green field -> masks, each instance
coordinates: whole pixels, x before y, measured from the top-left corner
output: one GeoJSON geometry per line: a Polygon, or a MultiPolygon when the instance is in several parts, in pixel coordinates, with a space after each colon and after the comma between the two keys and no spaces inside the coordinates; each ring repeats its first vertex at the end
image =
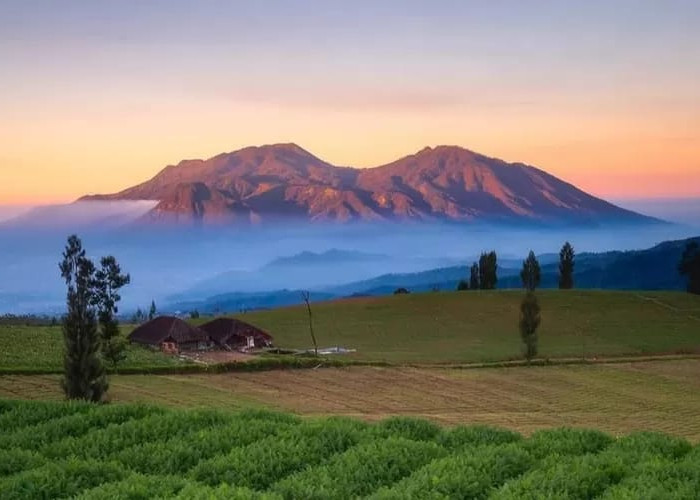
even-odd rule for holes
{"type": "MultiPolygon", "coordinates": [[[[474,362],[521,358],[522,354],[517,325],[522,291],[428,293],[372,298],[361,298],[315,304],[313,308],[316,335],[321,346],[340,346],[358,349],[354,358],[395,362],[474,362]]],[[[540,356],[549,358],[685,352],[700,352],[700,296],[670,292],[632,292],[543,290],[538,292],[542,309],[542,323],[538,332],[540,341],[540,356]]],[[[298,348],[311,347],[305,308],[293,307],[244,314],[238,317],[272,332],[277,345],[298,348]]]]}
{"type": "MultiPolygon", "coordinates": [[[[448,292],[342,300],[313,304],[315,330],[320,346],[340,346],[358,350],[353,354],[338,359],[405,363],[462,363],[518,359],[522,357],[517,325],[521,292],[509,290],[488,292],[448,292]]],[[[538,291],[542,308],[542,323],[539,333],[541,358],[587,358],[632,355],[678,353],[700,353],[700,297],[682,293],[667,292],[538,291]]],[[[60,327],[0,325],[0,369],[6,373],[13,371],[62,370],[62,339],[60,327]]],[[[300,306],[238,315],[242,319],[265,329],[273,335],[277,346],[292,348],[311,348],[306,310],[300,306]]],[[[128,359],[120,366],[131,369],[181,365],[179,360],[136,346],[129,346],[128,359]]],[[[124,334],[134,327],[124,326],[124,334]]]]}
{"type": "Polygon", "coordinates": [[[78,498],[83,499],[217,498],[236,499],[335,499],[358,498],[386,499],[513,498],[601,498],[608,499],[653,498],[695,499],[700,487],[700,449],[681,439],[653,433],[633,433],[617,439],[595,430],[557,429],[537,432],[526,438],[511,431],[481,426],[462,426],[446,429],[421,419],[395,418],[373,423],[343,418],[303,420],[289,414],[254,411],[232,413],[210,410],[176,411],[147,406],[14,402],[0,399],[0,499],[78,498]]]}
{"type": "MultiPolygon", "coordinates": [[[[53,371],[60,372],[63,368],[63,338],[60,326],[24,326],[0,325],[0,370],[4,372],[21,371],[53,371]]],[[[158,366],[176,366],[183,363],[178,359],[135,345],[127,345],[127,357],[119,366],[123,368],[137,369],[158,366]]],[[[130,331],[131,327],[123,330],[130,331]]]]}

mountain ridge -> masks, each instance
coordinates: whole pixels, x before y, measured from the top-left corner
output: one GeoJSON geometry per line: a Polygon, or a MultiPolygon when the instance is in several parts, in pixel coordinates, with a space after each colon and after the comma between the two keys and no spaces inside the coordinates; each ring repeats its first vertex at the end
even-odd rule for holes
{"type": "Polygon", "coordinates": [[[287,217],[296,217],[313,221],[380,221],[399,220],[472,222],[477,221],[512,221],[596,223],[607,222],[641,223],[659,221],[619,207],[589,194],[541,169],[522,163],[510,163],[457,146],[428,147],[384,165],[363,169],[332,165],[293,143],[249,147],[205,159],[187,160],[166,167],[148,181],[113,194],[84,196],[78,201],[107,200],[153,200],[159,203],[142,218],[146,222],[230,223],[251,224],[287,217]]]}

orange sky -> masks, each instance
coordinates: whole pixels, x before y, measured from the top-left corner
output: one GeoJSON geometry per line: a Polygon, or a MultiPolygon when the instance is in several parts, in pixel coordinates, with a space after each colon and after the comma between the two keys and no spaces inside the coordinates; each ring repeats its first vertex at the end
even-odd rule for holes
{"type": "Polygon", "coordinates": [[[113,192],[146,180],[168,164],[187,158],[205,158],[244,146],[293,141],[330,163],[363,167],[380,165],[430,145],[458,145],[507,160],[533,164],[594,194],[608,198],[700,195],[700,33],[700,3],[678,2],[674,9],[654,2],[583,2],[573,9],[552,3],[534,9],[513,1],[508,8],[476,2],[443,2],[440,9],[428,9],[419,2],[405,2],[401,10],[360,0],[355,11],[333,10],[333,2],[318,2],[313,8],[292,10],[277,0],[193,11],[186,3],[174,0],[166,13],[139,2],[124,10],[117,4],[67,2],[59,8],[50,3],[39,11],[19,2],[14,10],[0,6],[0,192],[0,204],[67,202],[87,193],[113,192]]]}

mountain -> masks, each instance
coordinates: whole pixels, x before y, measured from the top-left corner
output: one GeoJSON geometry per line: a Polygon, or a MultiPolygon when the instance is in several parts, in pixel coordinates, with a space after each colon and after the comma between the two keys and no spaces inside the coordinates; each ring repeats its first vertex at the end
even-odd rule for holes
{"type": "MultiPolygon", "coordinates": [[[[631,251],[614,251],[598,253],[582,253],[576,256],[574,279],[576,288],[584,289],[635,290],[686,290],[686,279],[678,273],[677,266],[686,244],[691,241],[700,242],[700,236],[683,240],[667,241],[648,249],[631,251]]],[[[469,269],[466,265],[438,268],[412,273],[388,273],[369,279],[351,282],[342,285],[327,287],[312,291],[312,299],[318,301],[357,296],[370,296],[389,295],[402,286],[413,292],[422,292],[434,290],[452,291],[460,280],[468,277],[469,269]]],[[[181,311],[197,309],[201,312],[230,312],[249,309],[278,307],[302,303],[300,292],[285,290],[251,293],[244,292],[221,294],[204,299],[175,302],[168,309],[181,311]]],[[[552,262],[554,254],[544,254],[537,257],[542,264],[542,275],[541,288],[556,288],[558,284],[558,261],[552,262]]],[[[521,288],[520,267],[513,267],[514,262],[507,262],[508,268],[499,263],[498,288],[521,288]]]]}
{"type": "Polygon", "coordinates": [[[384,166],[362,169],[333,166],[294,144],[277,144],[243,149],[218,155],[207,160],[187,160],[168,166],[150,180],[115,194],[84,196],[80,201],[149,200],[158,202],[141,220],[146,221],[251,224],[288,217],[297,217],[312,221],[387,221],[396,219],[426,221],[517,221],[599,223],[604,222],[637,223],[657,221],[599,199],[537,168],[520,163],[509,163],[456,146],[429,147],[384,166]]]}

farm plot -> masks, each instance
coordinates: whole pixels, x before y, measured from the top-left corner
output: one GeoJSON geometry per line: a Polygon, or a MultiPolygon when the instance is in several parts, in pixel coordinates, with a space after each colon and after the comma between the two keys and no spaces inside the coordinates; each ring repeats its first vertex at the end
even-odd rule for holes
{"type": "Polygon", "coordinates": [[[700,488],[700,449],[679,438],[643,431],[616,438],[598,431],[567,428],[539,431],[526,438],[515,432],[484,426],[458,426],[447,429],[425,420],[406,417],[391,418],[374,423],[348,418],[304,419],[288,414],[263,411],[169,410],[137,405],[99,406],[50,402],[20,402],[0,400],[0,420],[17,423],[0,440],[0,499],[100,498],[318,499],[370,498],[374,499],[529,498],[620,499],[645,497],[693,499],[700,488]]]}
{"type": "MultiPolygon", "coordinates": [[[[286,370],[252,373],[203,374],[150,376],[146,375],[115,376],[111,378],[110,399],[121,402],[154,402],[175,407],[204,407],[228,409],[265,408],[288,411],[307,416],[339,415],[375,420],[398,415],[422,417],[447,425],[466,424],[483,424],[509,428],[529,435],[536,430],[567,425],[596,428],[618,435],[635,430],[653,430],[684,437],[693,442],[700,442],[700,422],[696,417],[700,412],[700,360],[680,360],[592,365],[497,368],[467,370],[432,368],[367,367],[331,368],[315,370],[286,370]]],[[[0,376],[0,398],[62,399],[57,376],[0,376]]]]}

